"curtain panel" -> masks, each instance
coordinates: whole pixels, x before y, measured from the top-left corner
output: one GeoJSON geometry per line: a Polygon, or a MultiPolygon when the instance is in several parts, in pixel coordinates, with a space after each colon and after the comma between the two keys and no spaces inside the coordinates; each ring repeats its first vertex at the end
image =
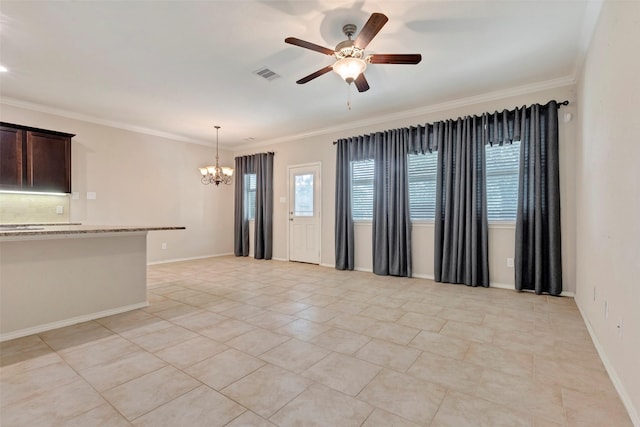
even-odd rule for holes
{"type": "Polygon", "coordinates": [[[273,169],[274,153],[255,153],[256,193],[256,204],[254,238],[254,258],[259,259],[271,260],[272,256],[273,234],[273,169]]]}
{"type": "Polygon", "coordinates": [[[351,158],[349,153],[350,149],[350,144],[348,140],[337,140],[336,167],[335,210],[335,268],[341,270],[354,270],[354,229],[351,211],[351,175],[350,166],[351,158]]]}
{"type": "Polygon", "coordinates": [[[485,146],[482,118],[468,116],[463,119],[451,120],[439,123],[435,126],[439,154],[437,170],[434,248],[434,276],[436,281],[441,282],[489,287],[488,240],[488,225],[486,200],[485,157],[485,146]]]}
{"type": "Polygon", "coordinates": [[[245,195],[245,174],[256,174],[256,200],[254,226],[254,258],[259,259],[271,259],[273,242],[273,163],[274,153],[260,153],[251,155],[235,157],[235,172],[236,176],[234,192],[234,256],[249,256],[249,226],[248,215],[244,201],[245,195]]]}
{"type": "Polygon", "coordinates": [[[556,296],[562,293],[561,233],[560,210],[559,160],[558,137],[558,105],[554,100],[544,106],[536,104],[525,110],[525,114],[521,115],[519,125],[521,132],[521,152],[518,203],[517,208],[515,262],[515,285],[517,290],[533,290],[537,294],[548,293],[556,296]]]}
{"type": "Polygon", "coordinates": [[[398,129],[375,134],[373,139],[374,155],[374,183],[372,237],[373,273],[380,275],[388,275],[408,277],[412,276],[411,253],[411,225],[409,207],[408,170],[408,129],[398,129]]]}
{"type": "Polygon", "coordinates": [[[245,174],[253,173],[254,169],[254,156],[235,157],[235,174],[236,176],[234,186],[234,252],[235,256],[249,256],[249,228],[248,215],[244,201],[244,186],[245,182],[244,178],[245,174]]]}
{"type": "Polygon", "coordinates": [[[548,292],[555,296],[561,292],[560,219],[557,114],[559,103],[552,101],[545,105],[538,104],[477,115],[337,140],[336,213],[335,222],[336,268],[354,270],[354,238],[351,211],[351,161],[373,159],[376,167],[374,182],[374,223],[373,248],[374,271],[382,274],[403,271],[391,266],[402,260],[405,274],[411,275],[410,222],[404,212],[404,182],[408,181],[406,155],[439,151],[435,229],[435,276],[437,281],[489,286],[488,249],[488,227],[486,199],[485,145],[502,145],[521,140],[520,177],[516,226],[515,275],[516,289],[530,289],[539,293],[548,292]],[[388,234],[391,229],[404,230],[406,247],[402,247],[388,234]]]}
{"type": "Polygon", "coordinates": [[[336,268],[344,270],[354,270],[354,235],[351,208],[351,161],[374,159],[375,164],[373,207],[372,242],[373,270],[375,274],[410,277],[412,272],[411,265],[411,227],[409,215],[407,161],[408,139],[409,129],[400,129],[343,139],[337,142],[336,168],[337,172],[336,183],[335,244],[336,268]]]}

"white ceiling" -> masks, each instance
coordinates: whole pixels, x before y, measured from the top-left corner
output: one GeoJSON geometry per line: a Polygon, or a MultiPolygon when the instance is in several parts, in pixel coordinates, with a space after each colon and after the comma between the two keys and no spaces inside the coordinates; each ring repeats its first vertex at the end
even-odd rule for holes
{"type": "Polygon", "coordinates": [[[127,126],[171,134],[189,141],[210,143],[215,141],[214,123],[221,125],[220,144],[231,147],[248,144],[247,137],[258,143],[345,126],[349,123],[510,88],[573,76],[593,27],[592,4],[586,1],[329,1],[325,0],[295,1],[240,0],[229,1],[2,1],[0,5],[0,63],[11,71],[0,75],[0,94],[6,103],[30,104],[127,126]],[[353,22],[360,29],[373,11],[387,14],[389,21],[367,48],[367,53],[422,53],[420,65],[369,65],[365,74],[372,89],[359,94],[353,86],[351,95],[352,111],[347,110],[348,85],[332,72],[301,86],[294,81],[332,63],[331,57],[284,43],[286,36],[297,37],[332,49],[343,39],[342,25],[353,22]],[[268,82],[252,72],[266,66],[282,77],[268,82]]]}

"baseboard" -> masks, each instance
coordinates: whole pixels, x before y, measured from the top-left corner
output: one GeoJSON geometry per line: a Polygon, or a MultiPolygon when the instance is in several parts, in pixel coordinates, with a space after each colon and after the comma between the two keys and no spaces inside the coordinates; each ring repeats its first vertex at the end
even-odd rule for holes
{"type": "Polygon", "coordinates": [[[433,275],[421,274],[413,274],[413,277],[423,279],[430,280],[434,280],[434,276],[433,275]]]}
{"type": "Polygon", "coordinates": [[[628,394],[614,368],[607,356],[594,331],[590,323],[584,313],[577,300],[576,299],[576,304],[600,358],[609,376],[625,407],[632,422],[635,427],[640,427],[640,415],[638,411],[634,406],[631,399],[628,394]]]}
{"type": "MultiPolygon", "coordinates": [[[[492,282],[491,281],[490,286],[491,287],[502,289],[515,290],[515,285],[511,284],[496,283],[492,282]]],[[[565,297],[575,298],[575,292],[563,291],[560,295],[560,296],[565,297]]],[[[532,290],[522,290],[522,292],[535,292],[532,290]]]]}
{"type": "Polygon", "coordinates": [[[153,265],[170,263],[196,260],[210,258],[227,256],[234,255],[233,253],[224,253],[220,254],[213,254],[201,256],[181,258],[177,258],[164,260],[159,261],[147,262],[147,265],[153,265]]]}
{"type": "Polygon", "coordinates": [[[0,342],[18,338],[72,325],[96,319],[146,307],[149,305],[148,302],[144,302],[116,308],[75,317],[63,320],[45,324],[23,329],[3,334],[0,334],[0,342]]]}

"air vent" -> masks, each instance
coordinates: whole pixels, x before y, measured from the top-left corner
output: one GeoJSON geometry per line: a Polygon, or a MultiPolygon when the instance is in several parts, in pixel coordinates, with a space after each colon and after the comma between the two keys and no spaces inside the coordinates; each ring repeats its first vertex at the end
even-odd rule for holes
{"type": "Polygon", "coordinates": [[[269,81],[273,80],[280,77],[281,76],[268,68],[264,67],[254,72],[257,75],[269,81]]]}

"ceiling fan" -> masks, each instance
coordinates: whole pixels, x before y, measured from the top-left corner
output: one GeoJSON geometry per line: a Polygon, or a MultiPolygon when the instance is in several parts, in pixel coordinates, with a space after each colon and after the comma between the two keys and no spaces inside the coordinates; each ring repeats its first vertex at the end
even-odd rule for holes
{"type": "Polygon", "coordinates": [[[354,24],[344,25],[343,30],[348,39],[339,43],[334,50],[293,37],[285,38],[286,43],[312,50],[323,54],[336,56],[337,61],[333,64],[323,68],[297,81],[298,84],[304,84],[333,70],[339,74],[348,84],[355,83],[358,91],[363,92],[369,90],[369,85],[363,73],[368,63],[373,64],[418,64],[421,60],[421,54],[371,54],[365,56],[364,51],[367,46],[389,19],[382,13],[373,13],[365,24],[355,40],[351,40],[357,28],[354,24]]]}

